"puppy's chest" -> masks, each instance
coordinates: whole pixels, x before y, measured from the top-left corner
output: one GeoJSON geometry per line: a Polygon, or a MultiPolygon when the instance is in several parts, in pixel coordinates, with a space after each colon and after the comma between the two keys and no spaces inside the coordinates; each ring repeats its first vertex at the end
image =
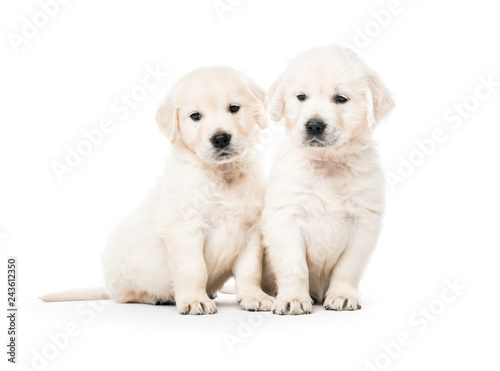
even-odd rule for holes
{"type": "Polygon", "coordinates": [[[248,232],[254,230],[254,225],[257,225],[259,216],[261,212],[261,204],[255,201],[259,199],[257,196],[251,197],[238,197],[234,194],[221,194],[209,203],[203,213],[201,227],[205,237],[205,260],[209,266],[229,267],[238,255],[248,239],[248,232]]]}
{"type": "Polygon", "coordinates": [[[218,231],[226,231],[229,233],[238,232],[243,228],[250,226],[256,223],[262,207],[261,197],[252,191],[246,193],[240,189],[229,189],[221,192],[215,193],[206,199],[204,204],[199,209],[200,213],[199,216],[201,220],[203,230],[208,236],[218,231]]]}
{"type": "MultiPolygon", "coordinates": [[[[362,223],[363,207],[363,201],[354,184],[344,185],[340,182],[332,182],[327,179],[322,182],[315,183],[311,182],[305,186],[301,199],[299,215],[308,246],[308,260],[310,264],[322,266],[327,262],[332,262],[336,261],[344,249],[351,237],[362,223]]],[[[328,270],[330,266],[325,266],[324,269],[328,270]]]]}
{"type": "Polygon", "coordinates": [[[302,203],[304,214],[304,219],[311,223],[318,223],[332,229],[336,230],[347,227],[355,227],[359,217],[365,210],[366,201],[364,195],[363,188],[359,181],[353,179],[348,177],[329,175],[317,181],[310,181],[305,184],[302,203]]]}

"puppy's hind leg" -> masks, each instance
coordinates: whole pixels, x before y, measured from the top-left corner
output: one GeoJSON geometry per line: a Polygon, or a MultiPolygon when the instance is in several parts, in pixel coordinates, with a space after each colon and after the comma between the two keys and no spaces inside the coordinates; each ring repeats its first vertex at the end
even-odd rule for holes
{"type": "Polygon", "coordinates": [[[111,287],[109,287],[109,291],[111,292],[111,296],[113,300],[119,303],[137,303],[150,304],[154,305],[163,301],[144,291],[136,289],[129,285],[125,283],[118,283],[118,281],[114,281],[111,287]]]}
{"type": "Polygon", "coordinates": [[[144,290],[139,289],[131,282],[127,279],[127,275],[124,267],[118,267],[117,265],[113,267],[106,267],[104,272],[107,289],[110,295],[111,299],[119,303],[134,303],[157,304],[160,300],[144,290]]]}

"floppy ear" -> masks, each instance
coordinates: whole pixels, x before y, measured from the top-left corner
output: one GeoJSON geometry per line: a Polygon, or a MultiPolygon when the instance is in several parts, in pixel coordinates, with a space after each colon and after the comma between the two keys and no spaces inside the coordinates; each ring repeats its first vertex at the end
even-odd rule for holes
{"type": "Polygon", "coordinates": [[[395,103],[389,91],[383,83],[377,73],[369,69],[368,74],[368,88],[366,93],[367,113],[367,117],[370,128],[374,128],[376,125],[389,116],[395,106],[395,103]]]}
{"type": "Polygon", "coordinates": [[[170,141],[173,144],[176,140],[179,134],[179,128],[177,110],[175,107],[174,100],[169,95],[160,106],[157,112],[156,116],[156,120],[162,132],[170,141]]]}
{"type": "Polygon", "coordinates": [[[249,79],[247,85],[251,93],[256,100],[260,103],[256,108],[255,117],[257,125],[262,129],[267,129],[267,104],[265,92],[262,88],[249,79]]]}
{"type": "Polygon", "coordinates": [[[284,114],[284,92],[283,88],[284,74],[282,74],[271,86],[268,91],[267,95],[270,108],[269,112],[270,116],[273,121],[279,121],[283,118],[284,114]]]}

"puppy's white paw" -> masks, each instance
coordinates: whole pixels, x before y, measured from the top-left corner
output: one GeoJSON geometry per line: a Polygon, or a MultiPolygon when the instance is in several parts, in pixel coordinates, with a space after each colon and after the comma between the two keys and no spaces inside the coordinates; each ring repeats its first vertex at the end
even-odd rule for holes
{"type": "Polygon", "coordinates": [[[216,306],[215,302],[207,297],[208,298],[203,298],[187,300],[177,300],[176,303],[177,308],[181,314],[190,314],[194,315],[209,314],[214,314],[218,312],[216,306]]]}
{"type": "Polygon", "coordinates": [[[252,311],[268,311],[272,310],[272,306],[274,301],[274,298],[270,296],[263,292],[255,292],[240,296],[237,300],[240,305],[242,309],[252,311]]]}
{"type": "Polygon", "coordinates": [[[312,313],[312,300],[309,298],[300,298],[286,299],[277,297],[273,304],[272,311],[274,314],[285,315],[295,315],[308,314],[312,313]]]}
{"type": "Polygon", "coordinates": [[[354,293],[335,294],[327,295],[325,299],[323,304],[325,309],[329,310],[340,311],[346,310],[350,311],[362,309],[360,297],[357,293],[353,292],[354,293]]]}

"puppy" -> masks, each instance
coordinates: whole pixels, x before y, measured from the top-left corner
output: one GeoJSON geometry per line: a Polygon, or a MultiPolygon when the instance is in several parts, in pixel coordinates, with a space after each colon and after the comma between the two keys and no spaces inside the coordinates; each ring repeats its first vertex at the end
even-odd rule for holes
{"type": "Polygon", "coordinates": [[[371,134],[378,123],[389,115],[394,106],[393,99],[377,75],[350,51],[340,47],[334,46],[314,49],[304,52],[291,61],[285,71],[270,88],[268,94],[271,118],[276,121],[284,119],[288,135],[277,153],[265,199],[262,221],[266,261],[273,276],[266,279],[266,291],[279,290],[272,311],[278,314],[303,314],[312,312],[312,302],[323,304],[327,310],[354,310],[362,308],[357,283],[378,238],[384,205],[384,180],[371,134]]]}
{"type": "Polygon", "coordinates": [[[262,254],[261,234],[259,223],[264,194],[261,172],[252,150],[257,138],[259,128],[265,128],[267,118],[264,91],[243,75],[227,67],[211,67],[198,69],[182,77],[174,86],[157,113],[157,124],[173,145],[173,150],[164,173],[154,188],[137,210],[120,224],[112,235],[102,258],[107,290],[95,289],[52,294],[41,298],[47,301],[101,299],[109,297],[118,302],[151,304],[175,302],[179,312],[183,314],[212,314],[217,312],[214,300],[217,292],[228,278],[235,276],[237,300],[245,310],[271,310],[273,299],[261,290],[262,254]]]}

